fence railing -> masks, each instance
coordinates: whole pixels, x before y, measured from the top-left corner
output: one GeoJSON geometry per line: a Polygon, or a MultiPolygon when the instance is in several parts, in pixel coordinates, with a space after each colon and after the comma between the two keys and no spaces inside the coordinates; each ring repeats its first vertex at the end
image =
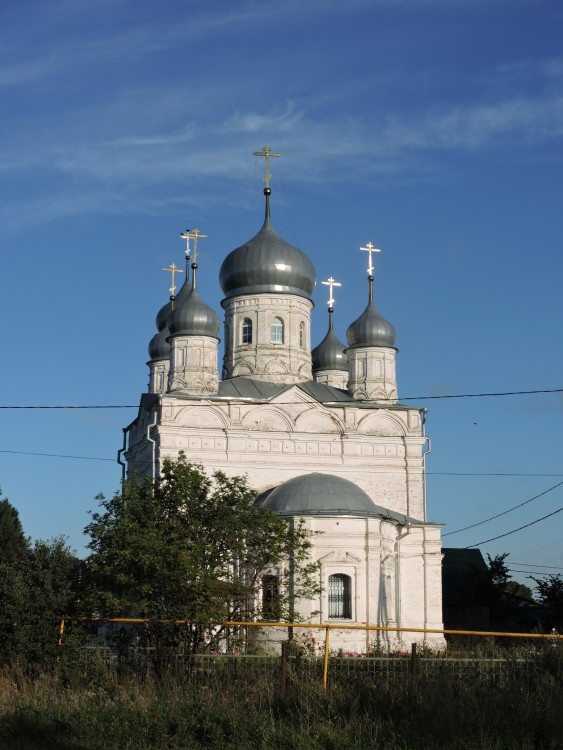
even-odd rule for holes
{"type": "MultiPolygon", "coordinates": [[[[413,628],[366,625],[337,625],[321,623],[307,623],[227,621],[216,626],[236,629],[239,633],[238,638],[232,638],[226,649],[213,653],[190,655],[191,665],[204,665],[210,674],[219,672],[217,664],[228,665],[231,660],[243,659],[270,668],[274,664],[279,665],[280,683],[284,685],[291,665],[303,671],[319,673],[324,689],[328,686],[329,666],[332,662],[334,673],[351,672],[392,676],[422,673],[429,675],[445,668],[452,669],[457,673],[501,674],[509,666],[511,670],[526,672],[537,660],[537,647],[542,642],[563,648],[563,637],[555,633],[548,634],[413,628]],[[331,631],[357,631],[372,632],[379,637],[383,634],[415,634],[424,636],[422,641],[410,643],[410,649],[393,651],[376,643],[364,654],[331,650],[331,631]],[[248,642],[247,633],[254,628],[269,629],[288,629],[289,640],[261,641],[262,646],[274,643],[278,651],[276,656],[249,654],[244,644],[248,642]],[[424,639],[427,635],[447,637],[446,647],[438,650],[426,648],[424,639]],[[484,647],[486,641],[503,644],[496,648],[484,647]],[[295,638],[294,631],[304,634],[302,640],[295,638]],[[506,648],[509,642],[521,648],[506,648]],[[314,638],[321,633],[325,636],[314,638]]],[[[65,617],[60,620],[58,646],[62,649],[66,623],[72,622],[131,625],[140,624],[159,624],[172,626],[193,625],[191,621],[178,619],[168,620],[141,618],[65,617]]],[[[116,655],[116,648],[106,647],[91,647],[90,651],[104,655],[110,662],[116,655]]],[[[139,660],[150,653],[151,649],[134,647],[121,649],[139,660]]],[[[178,653],[171,658],[177,662],[186,662],[186,655],[178,653]]]]}

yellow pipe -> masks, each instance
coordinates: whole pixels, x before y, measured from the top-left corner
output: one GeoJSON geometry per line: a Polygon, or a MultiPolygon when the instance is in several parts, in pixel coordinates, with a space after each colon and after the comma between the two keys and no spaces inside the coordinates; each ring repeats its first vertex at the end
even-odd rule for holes
{"type": "MultiPolygon", "coordinates": [[[[296,623],[255,621],[256,622],[234,621],[227,621],[216,625],[233,626],[258,627],[264,628],[277,627],[285,628],[293,627],[323,630],[328,627],[332,629],[392,632],[428,633],[432,634],[504,637],[541,639],[561,639],[562,635],[554,634],[520,633],[506,632],[432,629],[360,625],[326,625],[322,623],[310,623],[300,622],[296,623]]],[[[145,623],[152,622],[162,624],[169,624],[180,625],[191,624],[194,620],[182,619],[122,618],[90,617],[64,617],[62,621],[99,622],[132,623],[145,623]]]]}
{"type": "Polygon", "coordinates": [[[327,690],[328,674],[329,652],[329,641],[330,625],[327,625],[325,629],[325,644],[324,655],[323,678],[323,687],[325,691],[327,690]]]}

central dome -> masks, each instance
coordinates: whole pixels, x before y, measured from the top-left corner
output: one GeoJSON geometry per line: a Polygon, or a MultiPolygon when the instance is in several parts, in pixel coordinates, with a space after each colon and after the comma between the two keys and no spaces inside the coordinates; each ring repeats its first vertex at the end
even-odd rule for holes
{"type": "Polygon", "coordinates": [[[277,293],[294,294],[310,299],[315,285],[315,270],[307,255],[281,238],[270,223],[269,200],[269,192],[266,192],[266,215],[264,223],[258,234],[246,243],[231,252],[225,259],[220,270],[220,283],[226,298],[244,294],[277,293]]]}

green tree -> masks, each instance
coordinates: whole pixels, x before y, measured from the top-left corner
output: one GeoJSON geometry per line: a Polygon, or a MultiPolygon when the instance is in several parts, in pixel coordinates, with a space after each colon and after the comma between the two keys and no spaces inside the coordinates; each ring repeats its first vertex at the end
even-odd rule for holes
{"type": "Polygon", "coordinates": [[[549,620],[549,625],[558,629],[561,634],[563,627],[563,579],[560,574],[555,575],[550,575],[544,578],[537,578],[530,576],[535,583],[538,594],[537,598],[540,604],[547,608],[549,620]]]}
{"type": "Polygon", "coordinates": [[[6,497],[0,500],[0,562],[17,559],[21,555],[28,549],[29,543],[24,534],[23,528],[19,518],[18,512],[6,497]]]}
{"type": "Polygon", "coordinates": [[[18,660],[28,665],[46,662],[53,663],[57,648],[57,635],[61,616],[76,614],[78,604],[81,561],[71,552],[64,539],[60,538],[48,542],[38,541],[15,559],[0,561],[0,664],[18,660]]]}
{"type": "Polygon", "coordinates": [[[255,494],[244,477],[228,477],[220,471],[208,477],[200,466],[190,464],[182,453],[177,461],[165,460],[162,475],[156,483],[147,477],[143,482],[124,480],[122,491],[109,500],[100,496],[101,511],[93,513],[85,532],[90,538],[87,565],[91,606],[105,616],[137,616],[145,618],[189,621],[191,625],[179,627],[151,625],[140,629],[146,640],[159,649],[178,646],[181,642],[190,653],[213,647],[227,632],[216,624],[231,620],[247,620],[262,616],[262,578],[265,570],[277,564],[281,572],[273,604],[270,585],[265,614],[275,613],[280,618],[295,617],[299,598],[313,596],[318,590],[317,566],[308,561],[310,544],[303,528],[254,504],[255,494]]]}

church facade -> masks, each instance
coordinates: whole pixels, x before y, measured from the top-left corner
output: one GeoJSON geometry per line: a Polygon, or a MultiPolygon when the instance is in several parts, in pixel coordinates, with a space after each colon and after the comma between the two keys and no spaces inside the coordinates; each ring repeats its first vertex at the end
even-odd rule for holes
{"type": "MultiPolygon", "coordinates": [[[[332,289],[336,282],[330,278],[329,325],[323,342],[311,349],[310,330],[315,271],[307,255],[281,238],[272,225],[270,215],[270,187],[266,180],[264,224],[256,236],[227,255],[221,267],[224,353],[220,376],[218,360],[219,318],[197,292],[197,230],[186,233],[187,248],[193,240],[192,276],[187,276],[178,294],[157,314],[157,332],[149,344],[150,391],[142,395],[138,416],[126,430],[126,464],[140,475],[158,476],[163,457],[176,458],[180,452],[209,471],[220,470],[229,475],[247,475],[259,503],[282,516],[301,520],[311,533],[313,559],[318,562],[322,592],[317,600],[298,603],[301,618],[343,627],[331,633],[331,646],[364,652],[377,640],[408,643],[423,639],[423,634],[391,633],[381,636],[349,628],[358,625],[438,629],[442,627],[441,576],[441,526],[427,522],[425,484],[425,410],[400,404],[397,393],[395,330],[379,313],[373,302],[372,246],[368,244],[369,260],[366,309],[348,328],[346,345],[339,341],[332,328],[332,289]]],[[[265,571],[264,597],[278,571],[265,571]]],[[[429,636],[425,639],[441,646],[442,636],[429,636]]]]}

